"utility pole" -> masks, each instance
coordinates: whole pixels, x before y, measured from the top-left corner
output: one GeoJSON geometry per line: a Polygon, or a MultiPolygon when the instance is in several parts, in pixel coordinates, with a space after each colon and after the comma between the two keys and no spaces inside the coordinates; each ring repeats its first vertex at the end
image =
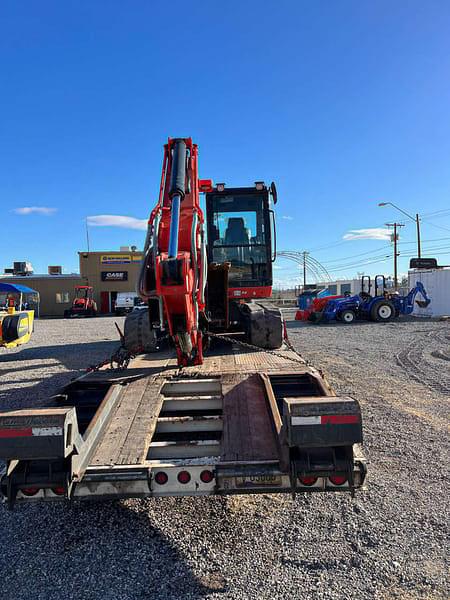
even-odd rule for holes
{"type": "Polygon", "coordinates": [[[382,202],[378,204],[379,207],[390,205],[398,210],[404,214],[416,223],[417,235],[417,250],[418,258],[421,258],[421,250],[420,227],[420,222],[419,215],[420,214],[416,213],[415,218],[411,215],[398,206],[391,202],[382,202]]]}
{"type": "Polygon", "coordinates": [[[416,218],[417,236],[417,240],[418,254],[418,258],[421,258],[421,248],[420,229],[419,214],[416,213],[416,218]]]}
{"type": "Polygon", "coordinates": [[[303,252],[303,291],[305,291],[306,285],[306,260],[309,253],[310,252],[304,251],[303,252]]]}
{"type": "Polygon", "coordinates": [[[400,254],[397,250],[397,243],[398,239],[397,228],[405,225],[395,222],[393,223],[386,223],[386,226],[394,228],[393,238],[394,248],[394,289],[397,290],[398,286],[398,276],[397,263],[397,259],[400,254]]]}

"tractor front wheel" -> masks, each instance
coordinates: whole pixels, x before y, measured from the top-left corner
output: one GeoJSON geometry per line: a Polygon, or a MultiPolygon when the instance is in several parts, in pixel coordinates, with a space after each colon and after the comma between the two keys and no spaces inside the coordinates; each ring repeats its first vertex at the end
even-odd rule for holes
{"type": "Polygon", "coordinates": [[[370,314],[372,320],[379,322],[387,322],[392,319],[395,315],[395,307],[391,302],[387,301],[383,301],[381,302],[377,302],[372,308],[370,314]]]}
{"type": "Polygon", "coordinates": [[[345,324],[350,324],[354,322],[356,318],[356,315],[354,311],[350,310],[343,310],[339,315],[339,320],[341,321],[345,324]]]}

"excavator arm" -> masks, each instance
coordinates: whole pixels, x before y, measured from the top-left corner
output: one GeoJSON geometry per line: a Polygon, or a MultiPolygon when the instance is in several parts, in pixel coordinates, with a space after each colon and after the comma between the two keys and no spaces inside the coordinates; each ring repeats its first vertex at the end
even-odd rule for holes
{"type": "Polygon", "coordinates": [[[205,309],[205,293],[207,266],[204,218],[199,199],[200,186],[211,187],[211,181],[198,181],[198,156],[197,145],[192,143],[191,138],[170,138],[165,146],[159,199],[150,216],[144,251],[144,258],[138,285],[138,293],[148,301],[157,299],[159,303],[159,320],[162,326],[167,325],[171,337],[175,345],[179,366],[203,363],[202,338],[199,321],[205,309]]]}
{"type": "Polygon", "coordinates": [[[413,310],[414,306],[414,301],[422,308],[426,308],[430,304],[431,300],[428,296],[425,289],[423,285],[420,281],[417,281],[415,287],[411,289],[407,296],[406,295],[405,310],[406,314],[410,314],[413,310]],[[415,300],[418,293],[420,293],[424,300],[415,300]]]}

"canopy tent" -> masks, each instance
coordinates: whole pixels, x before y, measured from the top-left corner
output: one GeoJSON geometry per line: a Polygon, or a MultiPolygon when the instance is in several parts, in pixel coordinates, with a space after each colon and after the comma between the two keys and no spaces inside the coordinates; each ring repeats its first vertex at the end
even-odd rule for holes
{"type": "Polygon", "coordinates": [[[0,282],[0,293],[8,293],[31,294],[38,294],[38,292],[26,286],[17,284],[4,283],[0,282]]]}
{"type": "Polygon", "coordinates": [[[35,290],[26,286],[18,284],[13,284],[0,282],[0,294],[20,294],[20,305],[22,305],[22,295],[33,295],[36,299],[31,303],[35,305],[35,316],[38,317],[39,315],[39,304],[40,300],[39,293],[35,290]]]}

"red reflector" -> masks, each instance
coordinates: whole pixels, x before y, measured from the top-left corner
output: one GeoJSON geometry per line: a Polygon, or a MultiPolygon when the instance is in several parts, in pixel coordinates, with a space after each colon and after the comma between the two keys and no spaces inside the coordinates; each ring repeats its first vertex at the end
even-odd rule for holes
{"type": "Polygon", "coordinates": [[[65,488],[62,486],[58,486],[53,488],[52,487],[52,492],[57,495],[59,495],[61,496],[65,494],[65,488]]]}
{"type": "Polygon", "coordinates": [[[26,496],[32,496],[36,495],[39,491],[39,488],[33,487],[29,487],[31,488],[25,488],[21,489],[22,493],[26,496]]]}
{"type": "Polygon", "coordinates": [[[185,484],[189,483],[189,482],[191,479],[189,472],[185,471],[180,471],[177,478],[180,483],[185,484]]]}
{"type": "Polygon", "coordinates": [[[359,422],[359,415],[321,415],[321,424],[353,424],[359,422]]]}
{"type": "Polygon", "coordinates": [[[308,486],[312,486],[313,485],[317,482],[318,478],[319,477],[308,476],[304,476],[306,477],[299,477],[299,479],[302,485],[308,486]]]}
{"type": "Polygon", "coordinates": [[[335,485],[342,485],[347,481],[347,477],[345,476],[338,475],[334,475],[329,477],[330,482],[335,485]]]}
{"type": "Polygon", "coordinates": [[[0,438],[6,438],[19,437],[32,436],[32,428],[23,428],[19,429],[1,429],[0,432],[0,438]]]}
{"type": "Polygon", "coordinates": [[[203,483],[209,483],[214,479],[214,475],[212,471],[208,470],[201,471],[200,478],[203,483]]]}
{"type": "Polygon", "coordinates": [[[168,479],[168,475],[164,472],[157,472],[155,476],[155,480],[158,485],[163,485],[167,483],[168,479]]]}

